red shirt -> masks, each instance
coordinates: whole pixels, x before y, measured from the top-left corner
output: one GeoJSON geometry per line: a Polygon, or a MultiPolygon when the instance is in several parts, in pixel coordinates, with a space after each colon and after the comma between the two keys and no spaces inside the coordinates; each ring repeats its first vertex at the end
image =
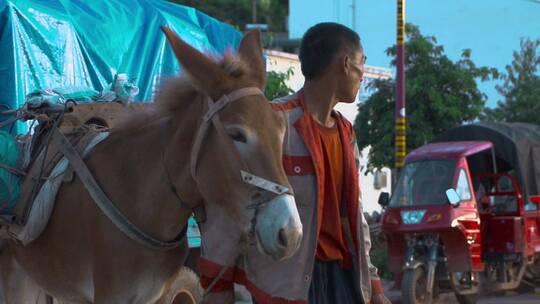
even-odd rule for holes
{"type": "Polygon", "coordinates": [[[350,268],[352,265],[346,243],[341,223],[340,212],[342,197],[344,168],[343,167],[343,150],[339,131],[336,124],[333,128],[329,128],[319,125],[319,134],[321,139],[324,161],[324,196],[319,207],[320,231],[317,242],[317,250],[316,255],[317,259],[325,261],[338,261],[343,268],[350,268]]]}

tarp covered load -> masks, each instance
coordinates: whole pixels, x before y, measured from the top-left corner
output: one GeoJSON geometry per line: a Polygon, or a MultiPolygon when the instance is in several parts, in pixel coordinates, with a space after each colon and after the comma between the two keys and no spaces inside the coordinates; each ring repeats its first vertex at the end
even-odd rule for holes
{"type": "MultiPolygon", "coordinates": [[[[433,142],[481,140],[493,143],[497,159],[504,161],[505,168],[499,168],[500,171],[514,169],[521,185],[525,200],[531,195],[540,195],[540,126],[523,123],[480,123],[463,126],[449,130],[437,137],[433,142]]],[[[498,166],[503,165],[499,163],[498,166]]]]}
{"type": "Polygon", "coordinates": [[[1,167],[2,164],[13,167],[17,165],[19,154],[19,150],[14,138],[7,132],[0,130],[0,213],[5,209],[7,209],[15,204],[20,192],[19,176],[1,167]]]}
{"type": "MultiPolygon", "coordinates": [[[[205,53],[220,54],[231,48],[236,50],[242,34],[230,26],[192,8],[167,2],[163,0],[12,0],[0,0],[0,111],[6,108],[15,109],[22,105],[29,93],[40,91],[39,97],[48,92],[60,93],[65,97],[71,94],[89,96],[95,93],[108,90],[116,75],[127,74],[140,91],[134,101],[151,101],[161,78],[178,74],[179,65],[159,26],[165,25],[177,32],[185,41],[205,53]]],[[[17,177],[0,168],[0,202],[12,205],[19,190],[17,177]]],[[[11,136],[4,132],[0,138],[2,144],[8,143],[0,153],[0,161],[11,166],[18,152],[11,136]]],[[[193,231],[197,225],[190,219],[189,242],[192,247],[200,244],[199,235],[193,231]]],[[[20,123],[13,128],[5,128],[14,134],[27,132],[27,125],[20,123]]],[[[0,117],[0,121],[9,117],[0,117]]]]}
{"type": "MultiPolygon", "coordinates": [[[[62,87],[89,88],[99,91],[106,89],[116,74],[126,73],[139,88],[138,101],[150,101],[161,76],[176,75],[179,66],[160,28],[163,24],[171,27],[186,41],[198,49],[209,53],[220,54],[229,48],[236,48],[242,35],[230,26],[191,8],[159,0],[130,1],[118,0],[0,0],[0,103],[14,109],[24,103],[25,96],[32,91],[62,87]]],[[[14,133],[23,132],[26,127],[21,123],[14,133]]]]}

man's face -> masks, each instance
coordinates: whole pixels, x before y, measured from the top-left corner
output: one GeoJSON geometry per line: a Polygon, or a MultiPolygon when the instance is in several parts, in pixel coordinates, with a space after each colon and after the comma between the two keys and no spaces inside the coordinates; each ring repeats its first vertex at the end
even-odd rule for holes
{"type": "Polygon", "coordinates": [[[352,103],[355,101],[363,79],[364,73],[365,56],[361,50],[358,50],[347,54],[344,56],[342,61],[343,67],[342,79],[339,83],[338,94],[339,102],[352,103]]]}

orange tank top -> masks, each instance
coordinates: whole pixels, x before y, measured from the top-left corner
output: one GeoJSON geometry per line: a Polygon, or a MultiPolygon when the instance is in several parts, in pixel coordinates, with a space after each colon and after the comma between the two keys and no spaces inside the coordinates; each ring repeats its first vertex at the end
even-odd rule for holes
{"type": "Polygon", "coordinates": [[[343,164],[343,149],[339,132],[337,125],[331,128],[319,125],[319,132],[321,140],[324,159],[324,196],[319,207],[320,231],[318,238],[316,255],[317,259],[325,261],[338,261],[343,268],[350,268],[352,265],[341,223],[340,213],[340,209],[342,197],[343,177],[344,173],[343,164]]]}

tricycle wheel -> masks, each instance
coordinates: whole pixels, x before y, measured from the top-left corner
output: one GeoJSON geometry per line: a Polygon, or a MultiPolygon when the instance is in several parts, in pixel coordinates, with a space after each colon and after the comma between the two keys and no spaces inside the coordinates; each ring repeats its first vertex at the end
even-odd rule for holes
{"type": "Polygon", "coordinates": [[[457,299],[460,304],[475,304],[477,303],[478,295],[476,294],[462,295],[455,293],[457,299]]]}
{"type": "Polygon", "coordinates": [[[402,296],[404,304],[427,304],[430,302],[428,298],[427,289],[427,273],[423,267],[419,267],[413,270],[406,270],[403,275],[402,282],[402,296]]]}

